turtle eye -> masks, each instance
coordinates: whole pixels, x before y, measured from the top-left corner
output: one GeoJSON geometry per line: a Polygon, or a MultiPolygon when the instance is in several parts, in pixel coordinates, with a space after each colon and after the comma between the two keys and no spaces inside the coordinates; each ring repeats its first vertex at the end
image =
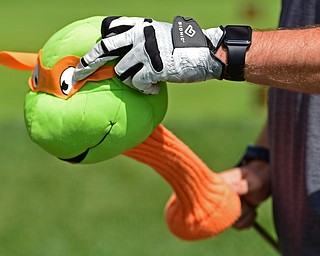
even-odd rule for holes
{"type": "Polygon", "coordinates": [[[70,67],[66,69],[62,72],[60,79],[60,87],[63,94],[68,95],[70,92],[75,82],[73,78],[73,76],[75,69],[74,67],[70,67]]]}
{"type": "Polygon", "coordinates": [[[39,73],[38,75],[39,69],[37,64],[34,70],[33,69],[32,80],[32,85],[35,90],[38,86],[38,79],[39,73]]]}

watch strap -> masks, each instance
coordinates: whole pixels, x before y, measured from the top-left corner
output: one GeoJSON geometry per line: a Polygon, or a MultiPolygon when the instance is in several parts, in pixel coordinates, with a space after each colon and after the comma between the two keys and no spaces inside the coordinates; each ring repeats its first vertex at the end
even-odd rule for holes
{"type": "Polygon", "coordinates": [[[250,162],[250,161],[257,160],[263,161],[267,163],[271,162],[270,161],[269,150],[266,148],[261,146],[253,145],[249,145],[246,149],[246,151],[242,158],[237,165],[239,167],[244,165],[250,162]]]}
{"type": "Polygon", "coordinates": [[[228,80],[237,81],[243,81],[245,80],[244,75],[245,59],[247,48],[248,47],[233,45],[234,46],[230,46],[226,46],[228,52],[227,63],[225,76],[224,78],[228,80]]]}

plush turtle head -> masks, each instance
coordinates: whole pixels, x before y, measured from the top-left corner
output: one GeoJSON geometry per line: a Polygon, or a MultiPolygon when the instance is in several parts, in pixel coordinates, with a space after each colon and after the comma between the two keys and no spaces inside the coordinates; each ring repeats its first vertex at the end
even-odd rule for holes
{"type": "Polygon", "coordinates": [[[240,214],[241,210],[241,203],[238,196],[223,180],[220,176],[209,169],[189,148],[162,125],[158,125],[162,120],[165,114],[167,106],[167,96],[166,85],[162,84],[159,95],[144,95],[124,85],[115,75],[112,68],[104,66],[88,77],[84,84],[72,80],[74,67],[82,56],[99,40],[102,17],[95,17],[73,23],[62,29],[50,38],[38,55],[34,54],[28,54],[0,52],[0,63],[16,68],[30,70],[34,68],[32,77],[29,81],[31,91],[26,95],[25,104],[25,119],[30,137],[43,148],[58,158],[72,162],[81,163],[87,163],[105,160],[122,153],[127,156],[149,165],[157,171],[172,187],[175,191],[167,205],[166,216],[168,226],[173,233],[182,239],[193,240],[207,238],[220,233],[233,224],[240,214]],[[110,69],[113,76],[105,76],[110,69]]]}
{"type": "MultiPolygon", "coordinates": [[[[162,83],[160,93],[156,95],[144,95],[124,85],[118,77],[96,81],[87,81],[71,98],[63,99],[41,91],[31,91],[27,93],[25,100],[25,121],[28,132],[32,140],[54,156],[67,161],[79,163],[91,163],[109,159],[139,144],[147,138],[164,117],[167,107],[167,94],[166,85],[162,83]]],[[[54,34],[47,42],[40,53],[41,63],[45,68],[51,69],[63,58],[67,56],[83,56],[101,37],[100,26],[104,17],[93,17],[72,23],[54,34]]],[[[72,79],[72,72],[61,72],[60,77],[57,77],[63,92],[68,91],[68,80],[72,79]]],[[[33,82],[38,82],[37,72],[42,72],[36,67],[33,73],[33,82]]],[[[65,71],[73,67],[65,66],[65,71]]]]}

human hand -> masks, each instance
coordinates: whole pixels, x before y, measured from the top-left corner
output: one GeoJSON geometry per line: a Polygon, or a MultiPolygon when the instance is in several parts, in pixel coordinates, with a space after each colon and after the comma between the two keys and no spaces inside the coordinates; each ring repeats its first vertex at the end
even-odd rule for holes
{"type": "Polygon", "coordinates": [[[266,199],[267,199],[270,194],[270,185],[269,164],[265,162],[256,160],[250,162],[246,165],[240,168],[236,168],[219,173],[225,181],[231,186],[236,193],[240,196],[242,204],[242,211],[241,215],[237,221],[233,226],[238,229],[243,229],[249,227],[253,224],[256,217],[256,209],[258,205],[266,199]]]}
{"type": "Polygon", "coordinates": [[[193,19],[177,16],[171,24],[150,19],[122,17],[109,17],[104,20],[102,24],[102,35],[103,39],[99,42],[83,57],[76,68],[74,76],[75,80],[79,80],[83,79],[108,62],[108,61],[120,58],[120,60],[115,67],[115,71],[121,80],[129,86],[147,94],[155,94],[159,92],[160,88],[159,82],[161,81],[178,83],[202,81],[214,78],[221,79],[224,69],[224,65],[214,54],[220,45],[224,35],[224,29],[221,27],[202,30],[193,19]]]}

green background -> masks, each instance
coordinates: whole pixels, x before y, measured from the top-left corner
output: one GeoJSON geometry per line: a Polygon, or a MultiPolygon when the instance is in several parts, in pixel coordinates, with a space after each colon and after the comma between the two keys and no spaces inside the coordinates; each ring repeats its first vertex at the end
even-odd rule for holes
{"type": "MultiPolygon", "coordinates": [[[[170,234],[166,226],[163,214],[165,205],[172,191],[165,181],[150,168],[125,157],[121,156],[98,164],[86,165],[73,165],[62,162],[43,151],[29,139],[24,125],[23,112],[24,97],[28,89],[27,80],[31,72],[10,70],[0,66],[0,146],[0,256],[13,256],[28,255],[32,256],[97,255],[176,255],[190,256],[205,255],[276,255],[273,249],[252,229],[241,232],[231,229],[216,237],[199,242],[184,242],[170,234]]],[[[230,24],[249,24],[258,29],[271,29],[277,26],[280,8],[280,0],[256,0],[192,1],[188,0],[136,1],[128,0],[108,1],[90,0],[92,1],[57,0],[53,1],[35,0],[0,1],[0,17],[1,31],[0,50],[37,52],[51,35],[62,27],[76,20],[97,15],[118,15],[151,17],[155,19],[170,22],[175,15],[192,16],[204,28],[230,24]]],[[[169,108],[163,123],[188,145],[212,168],[218,172],[234,166],[248,143],[254,142],[266,118],[265,89],[254,85],[216,81],[210,81],[196,84],[169,84],[169,108]]],[[[258,221],[275,237],[274,227],[272,223],[271,202],[267,201],[259,210],[258,221]]]]}

